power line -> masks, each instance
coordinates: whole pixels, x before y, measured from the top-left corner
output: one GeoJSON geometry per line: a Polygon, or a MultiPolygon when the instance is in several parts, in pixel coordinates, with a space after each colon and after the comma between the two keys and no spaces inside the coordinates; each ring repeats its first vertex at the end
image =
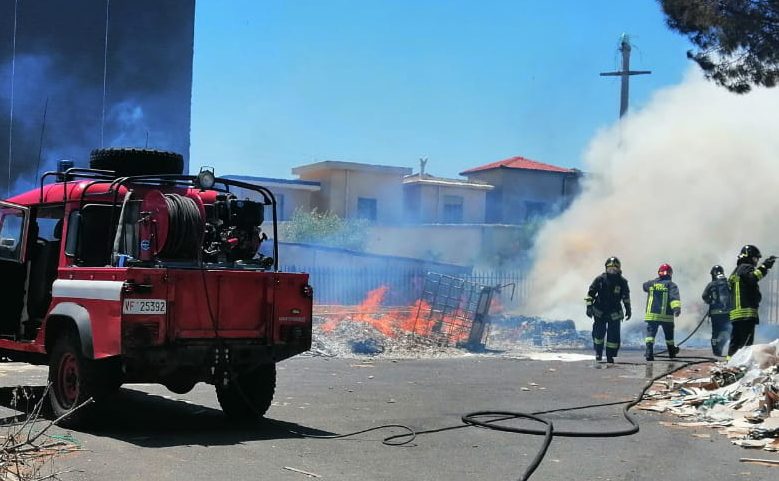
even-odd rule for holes
{"type": "Polygon", "coordinates": [[[10,95],[10,105],[8,147],[8,168],[7,191],[7,197],[10,197],[12,172],[13,147],[13,131],[14,109],[15,66],[16,54],[17,23],[18,15],[18,0],[15,0],[14,7],[14,18],[12,44],[11,72],[10,95]]]}
{"type": "Polygon", "coordinates": [[[104,134],[106,111],[106,102],[107,80],[107,60],[108,52],[109,28],[110,0],[106,0],[105,23],[104,48],[104,60],[103,79],[102,102],[101,131],[101,148],[104,148],[104,134]]]}

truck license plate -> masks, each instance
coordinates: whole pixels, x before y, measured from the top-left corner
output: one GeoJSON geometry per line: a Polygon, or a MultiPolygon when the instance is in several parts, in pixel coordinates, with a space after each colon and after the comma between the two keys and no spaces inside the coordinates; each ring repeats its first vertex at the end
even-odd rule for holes
{"type": "Polygon", "coordinates": [[[123,305],[123,314],[166,314],[167,300],[158,299],[125,299],[123,305]]]}

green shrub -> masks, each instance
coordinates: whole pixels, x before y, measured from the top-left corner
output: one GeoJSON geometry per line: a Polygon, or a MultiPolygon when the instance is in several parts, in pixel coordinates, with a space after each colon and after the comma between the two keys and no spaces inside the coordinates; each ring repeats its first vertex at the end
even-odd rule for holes
{"type": "Polygon", "coordinates": [[[308,211],[298,208],[293,214],[291,219],[281,227],[282,239],[289,242],[309,243],[360,251],[364,251],[367,241],[367,231],[369,224],[367,220],[361,219],[344,219],[331,212],[308,211]]]}

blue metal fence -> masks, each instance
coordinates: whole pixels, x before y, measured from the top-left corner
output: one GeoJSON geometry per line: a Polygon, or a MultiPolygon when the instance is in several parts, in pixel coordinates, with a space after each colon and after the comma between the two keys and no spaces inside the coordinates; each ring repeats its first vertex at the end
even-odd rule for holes
{"type": "MultiPolygon", "coordinates": [[[[310,284],[314,287],[314,302],[319,305],[356,305],[361,303],[370,291],[383,286],[388,288],[383,305],[392,306],[408,306],[421,297],[427,269],[411,266],[387,267],[319,267],[293,266],[284,266],[282,270],[289,272],[307,272],[310,276],[310,284]]],[[[527,297],[529,288],[524,273],[520,271],[474,271],[468,274],[452,274],[471,282],[489,286],[505,286],[501,291],[499,302],[503,307],[516,307],[521,305],[527,297]]]]}

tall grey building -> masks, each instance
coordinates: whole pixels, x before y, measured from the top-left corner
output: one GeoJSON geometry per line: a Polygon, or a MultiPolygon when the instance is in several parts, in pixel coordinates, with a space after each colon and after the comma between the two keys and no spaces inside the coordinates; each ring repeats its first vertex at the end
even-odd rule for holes
{"type": "Polygon", "coordinates": [[[22,190],[34,184],[39,172],[54,168],[58,159],[73,159],[78,166],[87,166],[89,150],[99,147],[146,147],[183,153],[188,166],[195,0],[0,0],[0,193],[22,190]]]}

